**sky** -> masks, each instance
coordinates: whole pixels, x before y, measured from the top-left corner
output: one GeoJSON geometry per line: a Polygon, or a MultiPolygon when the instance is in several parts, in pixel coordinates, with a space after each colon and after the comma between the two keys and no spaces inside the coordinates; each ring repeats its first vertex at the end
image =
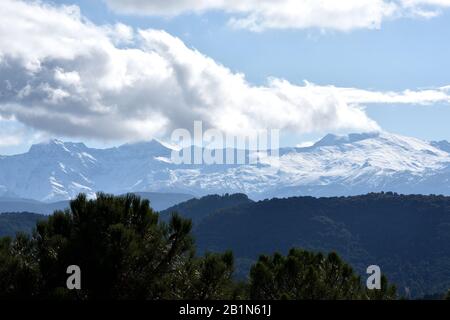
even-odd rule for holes
{"type": "Polygon", "coordinates": [[[231,134],[244,134],[254,129],[281,129],[282,145],[297,145],[316,140],[327,133],[343,133],[382,130],[429,140],[450,140],[450,0],[247,0],[80,0],[38,1],[2,0],[0,4],[0,141],[0,154],[24,153],[32,144],[51,138],[84,142],[91,146],[102,147],[155,138],[167,140],[175,128],[191,129],[195,120],[202,120],[206,128],[214,128],[231,134]]]}

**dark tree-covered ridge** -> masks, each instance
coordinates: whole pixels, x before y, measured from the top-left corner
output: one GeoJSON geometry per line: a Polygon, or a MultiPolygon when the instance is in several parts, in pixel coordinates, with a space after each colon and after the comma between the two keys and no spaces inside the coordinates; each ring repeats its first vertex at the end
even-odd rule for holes
{"type": "Polygon", "coordinates": [[[56,299],[251,299],[389,299],[395,297],[395,289],[385,283],[384,288],[375,295],[367,293],[362,283],[350,267],[335,254],[324,256],[297,249],[292,250],[286,258],[276,253],[273,259],[262,256],[252,269],[249,282],[238,282],[233,279],[234,259],[233,253],[226,251],[222,253],[210,253],[200,256],[195,254],[194,240],[191,233],[192,223],[174,213],[168,223],[158,221],[160,216],[151,209],[148,200],[142,200],[136,195],[117,196],[98,194],[97,199],[89,200],[82,194],[70,203],[70,210],[56,212],[45,221],[39,221],[32,235],[19,234],[14,238],[0,238],[0,298],[7,299],[19,298],[56,299]],[[80,266],[82,273],[81,290],[70,290],[66,288],[67,268],[70,264],[80,266]],[[264,296],[261,290],[272,277],[271,295],[264,296]],[[328,281],[332,278],[342,279],[337,282],[328,281]],[[302,294],[297,292],[307,288],[302,294]]]}
{"type": "Polygon", "coordinates": [[[194,233],[199,252],[230,250],[234,252],[238,266],[243,265],[242,271],[238,269],[238,273],[245,277],[252,262],[256,260],[260,254],[269,254],[276,252],[287,254],[290,248],[297,247],[316,252],[336,252],[359,272],[363,276],[368,265],[379,265],[390,281],[397,285],[400,293],[414,297],[446,292],[450,285],[450,197],[435,195],[401,195],[388,192],[346,197],[317,198],[311,197],[297,197],[266,200],[221,210],[209,215],[198,224],[194,233]]]}

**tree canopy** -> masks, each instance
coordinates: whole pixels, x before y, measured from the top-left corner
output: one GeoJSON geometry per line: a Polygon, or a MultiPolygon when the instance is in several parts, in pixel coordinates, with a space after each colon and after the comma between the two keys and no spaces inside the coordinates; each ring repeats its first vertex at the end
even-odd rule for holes
{"type": "Polygon", "coordinates": [[[340,259],[337,254],[331,253],[325,256],[321,253],[315,253],[299,249],[291,249],[289,254],[285,257],[277,253],[272,256],[261,256],[258,261],[252,268],[250,274],[250,298],[258,300],[278,300],[282,299],[297,300],[333,300],[350,299],[354,300],[369,299],[396,299],[396,287],[387,284],[386,278],[382,276],[380,290],[369,290],[362,285],[361,278],[355,274],[352,268],[340,259]]]}
{"type": "Polygon", "coordinates": [[[148,200],[143,200],[132,194],[121,196],[98,194],[97,199],[88,200],[85,195],[80,195],[70,203],[70,208],[64,211],[57,211],[46,220],[38,222],[31,236],[19,234],[14,238],[0,238],[0,298],[73,299],[274,299],[380,299],[395,297],[395,289],[384,280],[383,289],[376,292],[368,292],[350,266],[346,264],[335,254],[324,255],[293,248],[286,257],[279,254],[261,257],[251,269],[248,282],[239,282],[233,277],[234,261],[232,252],[207,253],[203,256],[196,255],[191,222],[173,213],[168,222],[160,221],[158,213],[153,211],[148,200]],[[80,290],[69,290],[66,285],[67,269],[69,265],[78,265],[81,270],[82,286],[80,290]]]}

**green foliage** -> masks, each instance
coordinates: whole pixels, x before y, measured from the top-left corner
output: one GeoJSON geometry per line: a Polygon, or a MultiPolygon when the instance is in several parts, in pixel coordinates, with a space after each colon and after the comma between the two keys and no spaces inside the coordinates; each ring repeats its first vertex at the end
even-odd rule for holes
{"type": "Polygon", "coordinates": [[[360,277],[356,275],[350,266],[342,261],[335,253],[331,253],[327,256],[298,249],[291,249],[289,254],[285,257],[277,253],[272,256],[261,256],[250,272],[250,298],[258,300],[302,300],[306,299],[319,300],[344,300],[367,299],[395,299],[395,287],[389,286],[383,277],[384,290],[368,290],[362,285],[360,277]]]}
{"type": "Polygon", "coordinates": [[[40,279],[38,271],[38,266],[36,262],[36,255],[34,249],[28,236],[19,233],[14,240],[7,237],[0,239],[0,299],[8,298],[9,299],[15,299],[27,297],[32,298],[38,288],[40,279]]]}
{"type": "Polygon", "coordinates": [[[175,294],[169,298],[176,299],[207,300],[228,299],[237,298],[235,293],[237,287],[233,280],[233,271],[234,259],[231,252],[225,252],[224,254],[210,253],[201,258],[193,258],[190,262],[181,272],[176,282],[171,283],[175,289],[175,294]]]}
{"type": "Polygon", "coordinates": [[[211,214],[193,229],[198,252],[232,250],[237,261],[236,274],[242,279],[246,277],[249,269],[248,264],[241,264],[240,261],[256,260],[261,253],[281,252],[285,255],[291,247],[297,247],[316,252],[335,252],[351,265],[358,274],[365,275],[367,266],[374,264],[379,265],[390,281],[398,286],[400,294],[415,298],[422,297],[426,294],[446,291],[450,286],[450,197],[431,195],[402,195],[389,192],[347,197],[316,198],[310,197],[297,197],[266,200],[219,210],[211,214]]]}
{"type": "MultiPolygon", "coordinates": [[[[206,252],[223,252],[231,249],[235,256],[235,276],[245,280],[251,267],[261,253],[281,252],[286,254],[290,248],[297,247],[316,252],[335,252],[351,265],[359,275],[365,275],[365,268],[374,263],[380,266],[389,279],[398,286],[400,294],[414,298],[423,297],[430,294],[446,292],[450,285],[450,197],[431,195],[401,195],[388,192],[346,197],[317,198],[309,197],[295,197],[283,199],[275,199],[253,202],[244,195],[209,196],[184,202],[161,213],[163,220],[169,223],[171,211],[177,211],[182,217],[193,220],[193,235],[196,241],[197,254],[201,255],[206,252]]],[[[0,235],[14,236],[17,231],[29,232],[36,222],[34,214],[1,214],[0,219],[0,235]]]]}
{"type": "Polygon", "coordinates": [[[381,289],[377,290],[367,290],[366,288],[366,297],[371,300],[393,300],[397,298],[398,298],[397,293],[397,289],[395,285],[390,285],[385,275],[382,275],[381,280],[381,289]]]}
{"type": "Polygon", "coordinates": [[[194,258],[193,240],[191,234],[191,222],[174,215],[167,224],[158,222],[158,215],[149,207],[149,202],[131,194],[118,197],[103,194],[99,194],[96,200],[87,200],[85,196],[81,195],[70,203],[70,210],[56,212],[46,221],[39,222],[32,237],[20,236],[13,241],[9,239],[2,239],[0,254],[0,291],[9,298],[14,296],[44,298],[111,299],[156,299],[177,298],[177,292],[190,292],[190,285],[195,284],[195,289],[191,294],[196,298],[209,298],[217,296],[217,292],[230,276],[232,268],[232,259],[231,254],[208,256],[204,259],[194,258]],[[69,265],[78,265],[82,271],[82,291],[69,291],[66,287],[66,270],[69,265]],[[197,282],[179,275],[186,274],[186,269],[200,275],[197,282]],[[210,288],[202,287],[206,280],[210,288]],[[211,278],[211,274],[223,276],[211,278]],[[180,284],[174,289],[172,283],[180,284]]]}
{"type": "Polygon", "coordinates": [[[334,253],[327,256],[293,248],[286,257],[276,253],[273,257],[263,256],[251,269],[249,283],[236,281],[233,276],[234,268],[234,256],[229,250],[224,253],[208,253],[200,257],[195,254],[191,221],[182,218],[176,214],[172,215],[168,222],[160,222],[158,214],[151,209],[149,202],[131,194],[119,197],[99,193],[96,200],[89,200],[82,194],[70,203],[70,209],[56,212],[45,221],[38,222],[32,235],[19,234],[14,238],[0,238],[0,298],[63,299],[192,299],[200,300],[225,299],[384,299],[395,298],[395,289],[383,279],[383,290],[375,292],[365,290],[353,270],[334,253]],[[67,269],[72,264],[81,268],[82,290],[66,289],[67,269]]]}

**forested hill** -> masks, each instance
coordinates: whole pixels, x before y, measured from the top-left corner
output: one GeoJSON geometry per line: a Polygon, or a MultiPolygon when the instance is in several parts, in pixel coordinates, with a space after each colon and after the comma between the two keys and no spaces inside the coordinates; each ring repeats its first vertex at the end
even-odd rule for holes
{"type": "Polygon", "coordinates": [[[0,213],[0,237],[8,236],[12,237],[16,235],[17,232],[31,233],[36,224],[39,220],[43,220],[47,218],[46,216],[38,214],[26,212],[20,213],[0,213]]]}
{"type": "Polygon", "coordinates": [[[201,252],[205,250],[214,251],[232,250],[239,259],[255,259],[259,254],[280,251],[284,253],[292,246],[326,252],[335,251],[363,273],[368,265],[377,264],[398,287],[415,297],[438,292],[445,292],[450,285],[450,197],[414,195],[399,195],[391,193],[377,193],[360,196],[323,198],[299,197],[261,201],[218,211],[202,220],[195,229],[196,240],[201,252]]]}
{"type": "MultiPolygon", "coordinates": [[[[272,254],[275,250],[285,254],[290,248],[295,247],[324,252],[335,251],[359,271],[364,274],[367,265],[378,264],[390,280],[397,285],[401,294],[410,293],[412,297],[417,297],[445,292],[450,288],[450,196],[399,195],[392,193],[373,193],[360,196],[323,198],[299,197],[276,199],[254,202],[242,194],[221,196],[215,195],[187,201],[162,212],[162,217],[168,217],[170,212],[177,211],[183,216],[194,220],[194,235],[199,254],[208,251],[224,251],[230,249],[235,253],[237,272],[243,276],[247,276],[249,266],[263,253],[272,254]]],[[[18,231],[29,232],[42,216],[28,213],[0,214],[0,236],[13,235],[18,231]]]]}
{"type": "Polygon", "coordinates": [[[217,195],[210,195],[199,198],[195,198],[178,204],[165,210],[160,213],[164,220],[166,220],[170,217],[171,213],[176,212],[180,214],[184,217],[192,220],[195,227],[205,218],[209,215],[223,209],[229,209],[235,207],[253,203],[253,201],[249,199],[247,195],[243,194],[226,194],[221,196],[217,195]]]}

